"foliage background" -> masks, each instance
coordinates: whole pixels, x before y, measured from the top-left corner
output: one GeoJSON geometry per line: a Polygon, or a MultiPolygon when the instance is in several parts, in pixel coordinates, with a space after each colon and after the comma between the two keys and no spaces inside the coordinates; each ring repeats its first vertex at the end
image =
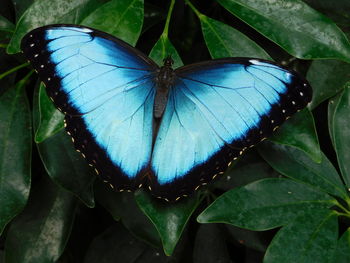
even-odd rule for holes
{"type": "Polygon", "coordinates": [[[221,0],[215,1],[95,0],[1,0],[0,5],[0,233],[0,262],[263,262],[350,262],[350,200],[349,196],[350,180],[350,43],[350,3],[346,0],[331,1],[323,0],[221,0]],[[62,129],[62,116],[52,105],[38,79],[19,52],[19,42],[27,31],[51,23],[70,23],[86,25],[108,32],[134,45],[159,63],[167,54],[172,54],[177,66],[214,58],[238,56],[272,59],[305,75],[313,87],[314,95],[310,105],[284,124],[272,138],[251,150],[231,166],[221,179],[193,197],[174,205],[160,203],[142,191],[122,194],[113,192],[96,178],[79,154],[75,152],[69,138],[62,129]]]}

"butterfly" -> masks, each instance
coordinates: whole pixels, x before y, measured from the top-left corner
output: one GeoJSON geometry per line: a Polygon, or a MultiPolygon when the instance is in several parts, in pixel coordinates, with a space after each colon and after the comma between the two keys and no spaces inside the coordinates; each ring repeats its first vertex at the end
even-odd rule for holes
{"type": "Polygon", "coordinates": [[[102,178],[118,191],[134,190],[143,186],[151,191],[154,196],[170,201],[175,201],[190,194],[213,179],[223,174],[232,161],[237,159],[244,151],[267,137],[290,116],[307,105],[312,95],[312,89],[306,80],[295,72],[268,61],[252,58],[226,58],[207,61],[172,69],[172,60],[170,56],[164,60],[164,65],[160,67],[149,58],[125,42],[108,34],[91,28],[74,25],[51,25],[34,29],[22,39],[21,48],[45,85],[48,94],[57,108],[65,114],[65,125],[67,133],[72,136],[75,147],[102,178]]]}

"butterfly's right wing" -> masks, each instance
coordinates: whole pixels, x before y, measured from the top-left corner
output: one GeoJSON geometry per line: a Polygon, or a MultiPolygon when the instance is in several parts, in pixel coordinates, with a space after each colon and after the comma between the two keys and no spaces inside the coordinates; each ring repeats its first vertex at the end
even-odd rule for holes
{"type": "Polygon", "coordinates": [[[23,38],[21,46],[24,53],[38,73],[47,88],[47,92],[58,108],[65,113],[66,130],[72,137],[76,147],[103,178],[119,190],[129,190],[139,186],[142,180],[139,176],[147,166],[150,160],[152,145],[152,133],[153,107],[155,90],[153,78],[157,66],[140,52],[123,42],[105,33],[88,28],[68,25],[54,25],[36,29],[30,32],[23,38]]]}
{"type": "Polygon", "coordinates": [[[296,73],[268,61],[246,58],[229,58],[208,61],[175,69],[176,79],[169,92],[169,98],[157,136],[152,156],[151,167],[154,176],[151,176],[150,185],[154,195],[170,200],[174,200],[190,194],[201,185],[204,185],[224,172],[229,164],[247,149],[257,143],[270,134],[290,116],[307,105],[311,98],[312,91],[307,81],[296,73]]]}

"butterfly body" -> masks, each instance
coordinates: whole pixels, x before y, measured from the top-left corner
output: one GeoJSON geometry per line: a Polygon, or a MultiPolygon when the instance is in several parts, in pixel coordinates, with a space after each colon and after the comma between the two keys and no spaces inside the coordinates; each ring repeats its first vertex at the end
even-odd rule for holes
{"type": "Polygon", "coordinates": [[[175,74],[173,69],[172,68],[173,60],[169,57],[164,60],[164,64],[159,70],[159,71],[156,76],[155,82],[157,83],[156,90],[154,105],[154,118],[159,119],[161,118],[165,109],[166,105],[168,99],[169,87],[173,86],[175,78],[175,74]]]}
{"type": "Polygon", "coordinates": [[[23,38],[21,46],[24,53],[46,85],[48,94],[60,110],[65,113],[66,130],[72,136],[76,149],[82,153],[98,174],[116,190],[132,190],[145,185],[155,196],[173,201],[190,194],[200,186],[204,185],[224,172],[229,164],[247,149],[268,136],[291,115],[307,105],[311,98],[311,89],[306,80],[296,73],[268,61],[249,58],[229,58],[213,60],[173,69],[171,58],[165,59],[163,67],[159,67],[151,60],[140,52],[124,42],[105,33],[89,28],[72,25],[52,25],[33,30],[23,38]]]}

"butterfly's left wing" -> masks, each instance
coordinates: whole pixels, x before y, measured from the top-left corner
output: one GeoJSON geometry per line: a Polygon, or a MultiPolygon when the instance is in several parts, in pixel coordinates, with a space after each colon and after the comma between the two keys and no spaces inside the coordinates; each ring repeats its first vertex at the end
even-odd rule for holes
{"type": "Polygon", "coordinates": [[[306,81],[295,73],[269,62],[255,59],[242,59],[220,59],[182,67],[175,71],[177,77],[173,86],[170,90],[168,101],[155,143],[151,163],[153,175],[151,179],[150,186],[155,195],[171,200],[175,200],[180,197],[190,193],[225,171],[230,162],[241,154],[244,150],[265,138],[286,119],[298,110],[306,106],[311,98],[311,89],[306,81]]]}
{"type": "Polygon", "coordinates": [[[66,130],[73,137],[75,146],[102,177],[118,190],[131,190],[139,186],[143,180],[143,175],[149,164],[152,147],[152,138],[153,106],[155,90],[154,73],[158,68],[154,62],[126,43],[108,34],[89,28],[73,25],[50,25],[32,30],[23,38],[21,47],[24,53],[38,73],[46,88],[48,94],[58,108],[65,113],[66,130]]]}

